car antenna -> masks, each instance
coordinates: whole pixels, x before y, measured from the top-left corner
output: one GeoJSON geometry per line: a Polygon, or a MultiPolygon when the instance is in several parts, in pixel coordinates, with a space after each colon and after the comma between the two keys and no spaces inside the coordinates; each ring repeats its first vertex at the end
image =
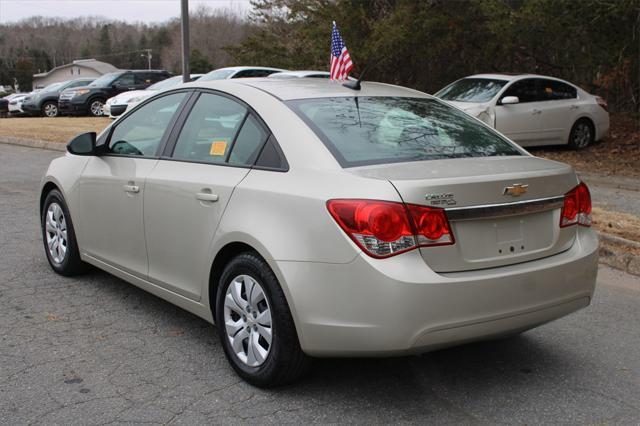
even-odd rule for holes
{"type": "Polygon", "coordinates": [[[357,80],[355,82],[353,81],[348,81],[344,83],[343,82],[343,86],[353,90],[361,90],[361,83],[365,74],[369,68],[369,65],[367,65],[359,76],[357,80]]]}

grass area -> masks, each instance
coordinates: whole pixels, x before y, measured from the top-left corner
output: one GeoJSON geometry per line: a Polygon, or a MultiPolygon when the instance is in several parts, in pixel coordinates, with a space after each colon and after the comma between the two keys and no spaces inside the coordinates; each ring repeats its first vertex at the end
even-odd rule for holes
{"type": "Polygon", "coordinates": [[[54,118],[36,117],[17,117],[13,118],[0,119],[0,136],[6,136],[62,143],[66,144],[70,139],[80,133],[92,131],[100,132],[112,121],[108,118],[84,117],[58,117],[54,118]]]}
{"type": "Polygon", "coordinates": [[[608,176],[614,175],[640,178],[640,114],[634,113],[611,113],[610,118],[610,131],[608,137],[601,141],[595,143],[585,149],[578,151],[572,150],[566,147],[560,147],[529,148],[530,152],[534,155],[571,164],[577,171],[599,174],[608,176]]]}

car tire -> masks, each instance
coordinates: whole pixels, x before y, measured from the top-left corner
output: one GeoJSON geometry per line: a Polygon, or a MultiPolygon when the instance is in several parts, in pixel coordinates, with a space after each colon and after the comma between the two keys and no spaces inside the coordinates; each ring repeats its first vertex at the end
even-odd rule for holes
{"type": "Polygon", "coordinates": [[[594,129],[592,123],[587,119],[582,118],[576,121],[572,127],[569,137],[568,145],[573,149],[578,150],[584,149],[588,146],[594,141],[595,135],[594,129]]]}
{"type": "Polygon", "coordinates": [[[238,375],[251,384],[260,387],[271,387],[285,384],[296,380],[306,372],[310,364],[310,358],[304,354],[300,346],[296,330],[287,301],[275,275],[266,262],[256,252],[245,252],[232,259],[226,266],[221,276],[217,290],[215,316],[218,332],[226,357],[238,375]],[[265,335],[270,336],[270,343],[265,339],[265,335]],[[270,327],[262,326],[268,322],[270,327]]]}
{"type": "Polygon", "coordinates": [[[74,276],[86,272],[89,268],[88,264],[81,260],[78,247],[73,224],[66,204],[62,195],[58,190],[54,189],[48,193],[43,204],[43,208],[41,214],[41,223],[43,243],[47,259],[53,270],[57,273],[64,276],[74,276]]]}
{"type": "Polygon", "coordinates": [[[103,99],[99,98],[95,98],[90,100],[89,105],[89,113],[90,115],[95,117],[99,117],[103,116],[104,106],[105,101],[103,99]]]}
{"type": "Polygon", "coordinates": [[[41,111],[43,116],[51,118],[56,117],[59,115],[59,111],[57,103],[58,102],[48,101],[42,105],[41,111]]]}

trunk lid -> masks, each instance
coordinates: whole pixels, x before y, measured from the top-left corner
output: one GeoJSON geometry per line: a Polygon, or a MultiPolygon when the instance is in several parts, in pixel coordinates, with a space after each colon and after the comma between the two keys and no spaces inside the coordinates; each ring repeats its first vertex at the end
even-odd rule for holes
{"type": "Polygon", "coordinates": [[[565,164],[529,156],[452,159],[381,165],[355,168],[349,172],[368,178],[388,180],[396,189],[405,203],[433,206],[445,208],[454,234],[455,244],[451,245],[419,248],[426,263],[436,272],[454,272],[501,266],[528,261],[552,255],[570,248],[575,238],[575,227],[559,228],[563,195],[578,184],[578,180],[572,168],[565,164]]]}

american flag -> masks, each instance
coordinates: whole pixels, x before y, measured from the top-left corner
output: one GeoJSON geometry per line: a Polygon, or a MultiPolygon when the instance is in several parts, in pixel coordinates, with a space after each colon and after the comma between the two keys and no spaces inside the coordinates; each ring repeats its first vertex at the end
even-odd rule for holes
{"type": "Polygon", "coordinates": [[[333,23],[331,50],[330,79],[333,80],[339,80],[341,81],[346,79],[353,68],[353,64],[348,51],[334,21],[333,23]]]}

